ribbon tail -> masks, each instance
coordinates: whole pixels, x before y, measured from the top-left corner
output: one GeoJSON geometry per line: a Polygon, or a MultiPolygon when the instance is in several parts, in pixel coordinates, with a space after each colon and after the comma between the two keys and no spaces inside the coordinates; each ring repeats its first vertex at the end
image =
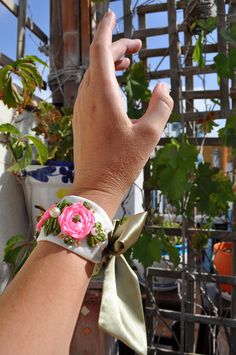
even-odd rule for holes
{"type": "Polygon", "coordinates": [[[143,355],[147,355],[147,341],[141,294],[137,276],[126,261],[123,255],[118,256],[113,256],[110,260],[105,270],[105,274],[102,298],[99,317],[99,325],[102,330],[120,340],[133,350],[138,354],[143,355]]]}

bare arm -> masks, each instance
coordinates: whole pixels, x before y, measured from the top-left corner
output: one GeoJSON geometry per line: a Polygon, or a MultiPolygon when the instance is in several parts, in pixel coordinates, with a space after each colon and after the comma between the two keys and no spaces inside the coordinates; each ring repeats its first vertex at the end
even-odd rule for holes
{"type": "MultiPolygon", "coordinates": [[[[112,33],[115,23],[115,17],[113,13],[108,13],[100,24],[91,48],[91,64],[81,84],[75,105],[73,119],[74,141],[75,178],[72,193],[91,199],[105,209],[108,215],[112,218],[125,192],[138,175],[161,136],[163,130],[172,108],[172,101],[165,85],[159,84],[154,90],[147,112],[137,124],[133,125],[124,110],[115,76],[115,69],[124,69],[128,67],[130,61],[123,56],[128,53],[134,53],[140,49],[142,43],[138,40],[129,40],[123,39],[112,44],[112,33]]],[[[48,242],[40,242],[22,269],[15,278],[0,299],[0,347],[3,354],[32,355],[36,354],[53,355],[67,354],[75,325],[94,265],[78,256],[48,242]]]]}

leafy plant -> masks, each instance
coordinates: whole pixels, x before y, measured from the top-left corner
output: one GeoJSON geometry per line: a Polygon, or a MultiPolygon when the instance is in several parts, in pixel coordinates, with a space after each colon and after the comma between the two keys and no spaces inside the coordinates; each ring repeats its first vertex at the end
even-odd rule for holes
{"type": "Polygon", "coordinates": [[[222,145],[233,148],[232,149],[232,154],[235,155],[236,153],[236,138],[235,140],[236,134],[236,115],[232,115],[232,116],[228,118],[224,127],[219,130],[219,135],[221,142],[222,145]]]}
{"type": "Polygon", "coordinates": [[[42,89],[43,85],[43,81],[42,77],[37,68],[36,63],[39,63],[46,67],[46,64],[36,56],[26,56],[26,57],[17,59],[16,61],[11,64],[7,65],[0,69],[0,88],[1,98],[6,105],[10,108],[16,108],[22,110],[30,103],[33,94],[36,88],[42,89]],[[13,83],[13,79],[17,78],[20,80],[22,87],[22,94],[19,91],[13,83]]]}
{"type": "Polygon", "coordinates": [[[4,249],[4,256],[3,260],[11,266],[12,270],[12,276],[14,276],[20,269],[23,265],[34,248],[36,244],[36,240],[29,241],[22,235],[14,235],[8,240],[4,249]]]}
{"type": "Polygon", "coordinates": [[[193,53],[193,60],[198,63],[199,67],[202,68],[205,66],[205,59],[203,55],[203,46],[205,45],[206,41],[206,37],[208,33],[214,31],[217,26],[217,21],[216,17],[210,17],[207,19],[199,19],[192,24],[191,29],[193,31],[197,32],[198,34],[196,37],[196,42],[193,53]]]}
{"type": "Polygon", "coordinates": [[[179,263],[180,259],[178,250],[175,246],[166,236],[162,231],[154,235],[148,231],[144,230],[138,240],[132,248],[132,257],[137,260],[145,267],[151,266],[155,262],[160,262],[163,252],[167,252],[171,261],[175,268],[179,263]]]}
{"type": "Polygon", "coordinates": [[[152,174],[147,184],[149,188],[158,189],[162,191],[167,197],[171,204],[176,207],[177,213],[183,213],[183,201],[184,195],[190,191],[192,186],[193,171],[195,168],[195,163],[197,159],[198,152],[196,147],[186,142],[181,144],[176,140],[171,140],[173,141],[159,150],[155,158],[151,161],[152,167],[152,174]]]}
{"type": "MultiPolygon", "coordinates": [[[[20,131],[13,125],[9,123],[0,124],[0,132],[2,136],[0,143],[6,146],[11,153],[13,164],[8,170],[13,172],[18,173],[25,169],[35,159],[42,165],[46,163],[48,159],[55,159],[61,161],[73,161],[73,140],[71,119],[72,115],[71,109],[63,109],[60,111],[51,104],[46,102],[40,102],[35,114],[38,122],[37,126],[33,129],[37,135],[22,135],[20,131]],[[37,154],[35,158],[32,146],[37,154]]],[[[11,64],[0,69],[0,91],[2,95],[3,102],[10,108],[15,108],[20,112],[31,102],[32,96],[36,88],[42,89],[43,80],[37,68],[36,63],[47,65],[35,56],[29,56],[17,60],[11,64]],[[22,86],[22,93],[15,87],[11,80],[16,76],[20,79],[22,86]]]]}
{"type": "Polygon", "coordinates": [[[0,131],[4,134],[3,138],[0,142],[1,143],[9,148],[13,159],[13,165],[7,170],[9,171],[17,173],[21,171],[27,167],[32,162],[33,156],[33,152],[32,148],[31,143],[33,144],[36,150],[37,154],[36,158],[40,164],[44,164],[48,159],[48,152],[47,148],[43,142],[37,137],[29,135],[22,135],[20,131],[16,127],[9,123],[5,123],[0,125],[0,131]]]}
{"type": "Polygon", "coordinates": [[[127,99],[128,111],[128,115],[130,118],[137,119],[141,117],[144,113],[146,109],[145,104],[150,100],[151,94],[148,81],[146,77],[146,71],[144,66],[142,62],[136,62],[131,65],[124,74],[125,84],[124,90],[126,94],[127,99]]]}
{"type": "Polygon", "coordinates": [[[49,103],[45,102],[41,102],[38,106],[38,110],[36,113],[37,122],[37,126],[33,130],[38,135],[43,137],[47,145],[49,153],[49,159],[53,159],[59,161],[73,161],[73,143],[72,120],[72,109],[63,109],[60,111],[53,105],[49,103]]]}

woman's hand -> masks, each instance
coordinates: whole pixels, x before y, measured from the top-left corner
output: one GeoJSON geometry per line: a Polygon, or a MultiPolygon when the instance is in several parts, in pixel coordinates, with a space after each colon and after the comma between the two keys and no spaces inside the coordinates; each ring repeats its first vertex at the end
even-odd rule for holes
{"type": "Polygon", "coordinates": [[[99,25],[90,49],[90,66],[85,75],[79,89],[73,116],[75,177],[72,192],[91,199],[101,205],[112,218],[126,191],[140,173],[154,148],[161,136],[173,106],[173,102],[170,96],[168,87],[163,83],[157,84],[153,92],[147,111],[139,121],[133,124],[126,113],[115,74],[115,70],[124,70],[130,65],[129,59],[125,55],[137,52],[141,47],[141,40],[122,39],[112,44],[112,32],[116,21],[114,13],[108,11],[99,25]]]}

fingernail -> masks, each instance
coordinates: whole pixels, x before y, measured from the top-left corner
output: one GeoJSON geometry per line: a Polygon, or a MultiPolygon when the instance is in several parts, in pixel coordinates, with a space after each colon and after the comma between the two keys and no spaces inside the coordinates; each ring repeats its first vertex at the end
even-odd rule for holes
{"type": "Polygon", "coordinates": [[[108,17],[115,17],[115,13],[114,12],[110,10],[110,7],[106,13],[105,13],[104,17],[110,18],[108,17]]]}
{"type": "Polygon", "coordinates": [[[169,93],[170,93],[171,89],[170,85],[164,82],[161,82],[159,85],[162,89],[163,90],[169,93]]]}

